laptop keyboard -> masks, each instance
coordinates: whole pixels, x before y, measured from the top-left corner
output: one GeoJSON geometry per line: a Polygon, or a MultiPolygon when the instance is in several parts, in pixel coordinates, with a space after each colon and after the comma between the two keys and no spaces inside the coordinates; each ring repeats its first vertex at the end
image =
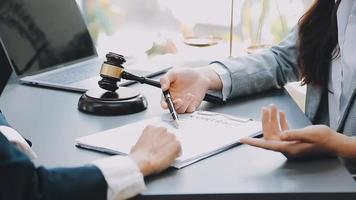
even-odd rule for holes
{"type": "Polygon", "coordinates": [[[48,74],[36,78],[36,80],[40,81],[56,83],[63,84],[69,84],[81,81],[97,75],[99,75],[99,70],[93,69],[95,68],[89,65],[81,65],[83,66],[78,66],[69,68],[48,74]]]}

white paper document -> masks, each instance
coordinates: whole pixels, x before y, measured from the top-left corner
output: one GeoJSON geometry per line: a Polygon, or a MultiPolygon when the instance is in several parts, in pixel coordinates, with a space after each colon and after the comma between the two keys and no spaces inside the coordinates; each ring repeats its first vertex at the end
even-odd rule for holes
{"type": "Polygon", "coordinates": [[[174,133],[181,144],[182,148],[182,155],[176,159],[172,165],[173,167],[180,168],[184,167],[205,158],[225,150],[239,143],[239,140],[244,137],[255,136],[261,133],[262,129],[261,122],[236,117],[229,115],[212,112],[202,111],[197,111],[191,114],[185,114],[179,115],[179,128],[175,128],[171,121],[171,115],[164,115],[161,117],[153,118],[137,122],[101,132],[91,135],[76,139],[77,146],[88,149],[114,154],[120,154],[127,155],[141,135],[144,128],[149,124],[167,127],[170,132],[174,133]]]}

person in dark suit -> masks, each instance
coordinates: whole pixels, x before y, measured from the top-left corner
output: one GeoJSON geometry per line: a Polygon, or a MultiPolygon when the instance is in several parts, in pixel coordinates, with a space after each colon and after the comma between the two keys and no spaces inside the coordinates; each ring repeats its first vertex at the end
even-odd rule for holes
{"type": "Polygon", "coordinates": [[[157,173],[167,168],[175,158],[179,155],[181,148],[179,143],[173,134],[169,133],[166,129],[161,127],[147,126],[136,144],[132,149],[130,155],[126,157],[120,156],[114,156],[104,159],[96,161],[89,165],[73,168],[61,168],[47,169],[43,167],[37,167],[31,162],[30,158],[36,157],[29,145],[16,130],[11,127],[3,115],[0,110],[0,200],[77,200],[81,199],[90,200],[113,200],[130,198],[142,192],[145,188],[143,177],[150,174],[157,173]]]}

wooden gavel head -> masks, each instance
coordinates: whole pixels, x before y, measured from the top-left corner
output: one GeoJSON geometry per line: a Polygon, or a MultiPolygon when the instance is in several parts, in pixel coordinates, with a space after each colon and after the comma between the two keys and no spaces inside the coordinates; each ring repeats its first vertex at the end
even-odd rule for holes
{"type": "Polygon", "coordinates": [[[118,54],[111,52],[109,52],[106,56],[107,60],[103,63],[101,68],[100,75],[102,78],[98,83],[100,87],[101,88],[109,91],[114,92],[118,89],[117,82],[120,81],[122,74],[124,71],[124,67],[122,66],[126,61],[123,55],[118,54]]]}

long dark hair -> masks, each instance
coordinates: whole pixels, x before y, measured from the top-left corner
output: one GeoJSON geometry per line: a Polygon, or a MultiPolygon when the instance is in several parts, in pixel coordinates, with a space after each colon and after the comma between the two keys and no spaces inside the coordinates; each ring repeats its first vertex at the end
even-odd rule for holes
{"type": "Polygon", "coordinates": [[[331,61],[339,55],[337,23],[337,10],[341,0],[336,1],[334,0],[315,0],[314,2],[307,12],[303,15],[299,21],[299,38],[297,43],[298,49],[298,56],[297,61],[300,69],[300,73],[302,84],[314,84],[326,87],[328,82],[331,63],[331,61]]]}

